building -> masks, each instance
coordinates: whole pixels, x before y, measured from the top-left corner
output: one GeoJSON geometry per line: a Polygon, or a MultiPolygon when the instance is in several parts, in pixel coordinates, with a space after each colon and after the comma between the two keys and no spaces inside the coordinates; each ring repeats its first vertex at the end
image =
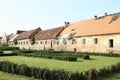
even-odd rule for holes
{"type": "Polygon", "coordinates": [[[73,51],[84,52],[120,52],[120,13],[109,14],[109,16],[106,12],[104,15],[105,16],[101,16],[99,17],[95,16],[95,17],[90,19],[77,22],[73,23],[69,23],[69,24],[63,31],[60,35],[61,35],[59,40],[60,42],[61,47],[62,45],[61,50],[73,51]]]}
{"type": "Polygon", "coordinates": [[[21,49],[33,49],[33,45],[31,45],[30,39],[36,35],[40,30],[41,32],[41,28],[37,28],[37,29],[30,30],[28,31],[20,32],[20,34],[16,35],[17,37],[12,40],[13,42],[16,38],[17,42],[16,46],[14,43],[14,46],[19,47],[21,49]]]}
{"type": "Polygon", "coordinates": [[[8,42],[7,37],[6,33],[3,33],[1,41],[1,43],[3,43],[7,44],[7,40],[8,42]]]}
{"type": "Polygon", "coordinates": [[[64,27],[59,27],[51,29],[48,29],[43,31],[39,31],[35,36],[36,44],[34,44],[34,49],[40,50],[49,49],[59,50],[59,42],[58,37],[62,31],[63,31],[65,27],[63,26],[64,27]]]}
{"type": "Polygon", "coordinates": [[[14,36],[13,34],[8,42],[8,45],[12,47],[14,47],[15,46],[14,41],[19,35],[20,34],[14,34],[14,36]]]}
{"type": "Polygon", "coordinates": [[[9,40],[8,43],[9,46],[14,47],[15,46],[14,42],[19,35],[20,34],[23,32],[24,32],[26,31],[17,30],[16,34],[13,34],[11,35],[9,40]]]}
{"type": "MultiPolygon", "coordinates": [[[[65,22],[65,24],[64,26],[55,28],[42,31],[40,28],[38,28],[34,30],[26,31],[19,34],[15,39],[17,39],[18,44],[13,46],[17,46],[21,48],[21,49],[25,48],[26,49],[34,49],[41,50],[46,49],[63,50],[69,51],[86,52],[120,52],[120,13],[109,14],[105,13],[103,16],[97,17],[99,16],[93,16],[95,17],[87,20],[86,20],[75,22],[76,23],[65,22]],[[36,43],[33,45],[30,44],[30,40],[33,35],[34,35],[36,43]]],[[[14,40],[13,38],[12,42],[14,40]]]]}

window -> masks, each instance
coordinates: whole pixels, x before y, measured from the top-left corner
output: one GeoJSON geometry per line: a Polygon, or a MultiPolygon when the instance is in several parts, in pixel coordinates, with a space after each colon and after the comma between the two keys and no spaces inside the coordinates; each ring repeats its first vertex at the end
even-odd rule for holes
{"type": "Polygon", "coordinates": [[[109,47],[112,48],[114,47],[114,43],[113,39],[109,39],[109,47]]]}
{"type": "Polygon", "coordinates": [[[28,44],[28,41],[26,41],[26,44],[28,44]]]}
{"type": "Polygon", "coordinates": [[[42,40],[41,43],[42,45],[42,40]]]}
{"type": "Polygon", "coordinates": [[[47,41],[45,41],[45,44],[47,44],[47,41]]]}
{"type": "Polygon", "coordinates": [[[25,41],[22,43],[25,44],[25,41]]]}
{"type": "Polygon", "coordinates": [[[35,43],[38,44],[38,42],[35,43]]]}
{"type": "Polygon", "coordinates": [[[59,45],[59,41],[57,41],[57,45],[59,45]]]}
{"type": "Polygon", "coordinates": [[[72,39],[72,44],[77,44],[77,43],[76,39],[72,39]]]}
{"type": "Polygon", "coordinates": [[[97,44],[98,43],[98,39],[96,38],[94,38],[94,44],[97,44]]]}
{"type": "Polygon", "coordinates": [[[63,44],[66,45],[67,43],[67,42],[64,38],[63,40],[63,44]]]}
{"type": "Polygon", "coordinates": [[[86,44],[86,40],[84,38],[82,41],[82,44],[86,44]]]}

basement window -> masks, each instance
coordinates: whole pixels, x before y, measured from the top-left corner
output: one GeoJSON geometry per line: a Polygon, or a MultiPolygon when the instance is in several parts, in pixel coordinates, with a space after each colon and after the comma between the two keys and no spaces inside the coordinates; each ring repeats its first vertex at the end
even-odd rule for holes
{"type": "Polygon", "coordinates": [[[96,38],[94,38],[94,44],[97,44],[98,43],[98,39],[96,38]]]}
{"type": "Polygon", "coordinates": [[[109,47],[112,48],[114,47],[114,43],[113,39],[109,39],[109,47]]]}

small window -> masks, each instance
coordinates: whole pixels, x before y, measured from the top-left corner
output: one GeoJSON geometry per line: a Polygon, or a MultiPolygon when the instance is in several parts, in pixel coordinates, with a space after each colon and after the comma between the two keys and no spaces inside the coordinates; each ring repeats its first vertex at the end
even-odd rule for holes
{"type": "Polygon", "coordinates": [[[84,38],[82,41],[82,44],[86,44],[86,40],[84,38]]]}
{"type": "Polygon", "coordinates": [[[26,41],[26,44],[28,44],[28,41],[26,41]]]}
{"type": "Polygon", "coordinates": [[[113,39],[109,39],[109,47],[112,48],[114,47],[114,43],[113,39]]]}
{"type": "Polygon", "coordinates": [[[22,44],[25,44],[25,40],[24,43],[22,44]]]}
{"type": "Polygon", "coordinates": [[[63,40],[63,44],[66,45],[67,43],[67,42],[64,38],[63,40]]]}
{"type": "Polygon", "coordinates": [[[38,44],[38,42],[35,43],[38,44]]]}
{"type": "Polygon", "coordinates": [[[76,39],[72,39],[72,44],[77,44],[77,43],[76,39]]]}
{"type": "Polygon", "coordinates": [[[59,41],[57,41],[57,45],[59,45],[59,41]]]}
{"type": "Polygon", "coordinates": [[[45,41],[45,44],[47,44],[47,41],[45,41]]]}
{"type": "Polygon", "coordinates": [[[98,43],[98,39],[96,38],[94,38],[94,44],[97,44],[98,43]]]}
{"type": "Polygon", "coordinates": [[[42,45],[42,40],[41,43],[42,45]]]}

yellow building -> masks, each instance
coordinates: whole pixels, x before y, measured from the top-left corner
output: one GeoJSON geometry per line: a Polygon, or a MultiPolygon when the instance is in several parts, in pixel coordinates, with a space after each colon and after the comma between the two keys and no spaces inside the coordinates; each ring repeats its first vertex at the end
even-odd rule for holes
{"type": "Polygon", "coordinates": [[[65,22],[65,24],[64,26],[51,29],[45,30],[42,31],[40,28],[33,30],[28,31],[20,33],[17,37],[18,44],[16,46],[20,47],[22,50],[22,48],[29,49],[35,49],[39,50],[44,49],[64,50],[69,51],[86,52],[120,52],[120,13],[109,14],[105,13],[104,15],[99,17],[95,16],[95,17],[90,19],[76,22],[75,23],[65,22]],[[32,36],[33,35],[34,35],[36,41],[37,42],[33,45],[30,44],[30,40],[32,36]]]}
{"type": "Polygon", "coordinates": [[[95,16],[95,17],[90,19],[77,22],[73,23],[70,23],[68,27],[65,29],[64,30],[61,34],[60,41],[62,43],[60,43],[62,47],[60,48],[62,49],[70,51],[87,52],[120,52],[120,13],[110,14],[105,13],[104,16],[100,16],[100,17],[95,16]]]}

